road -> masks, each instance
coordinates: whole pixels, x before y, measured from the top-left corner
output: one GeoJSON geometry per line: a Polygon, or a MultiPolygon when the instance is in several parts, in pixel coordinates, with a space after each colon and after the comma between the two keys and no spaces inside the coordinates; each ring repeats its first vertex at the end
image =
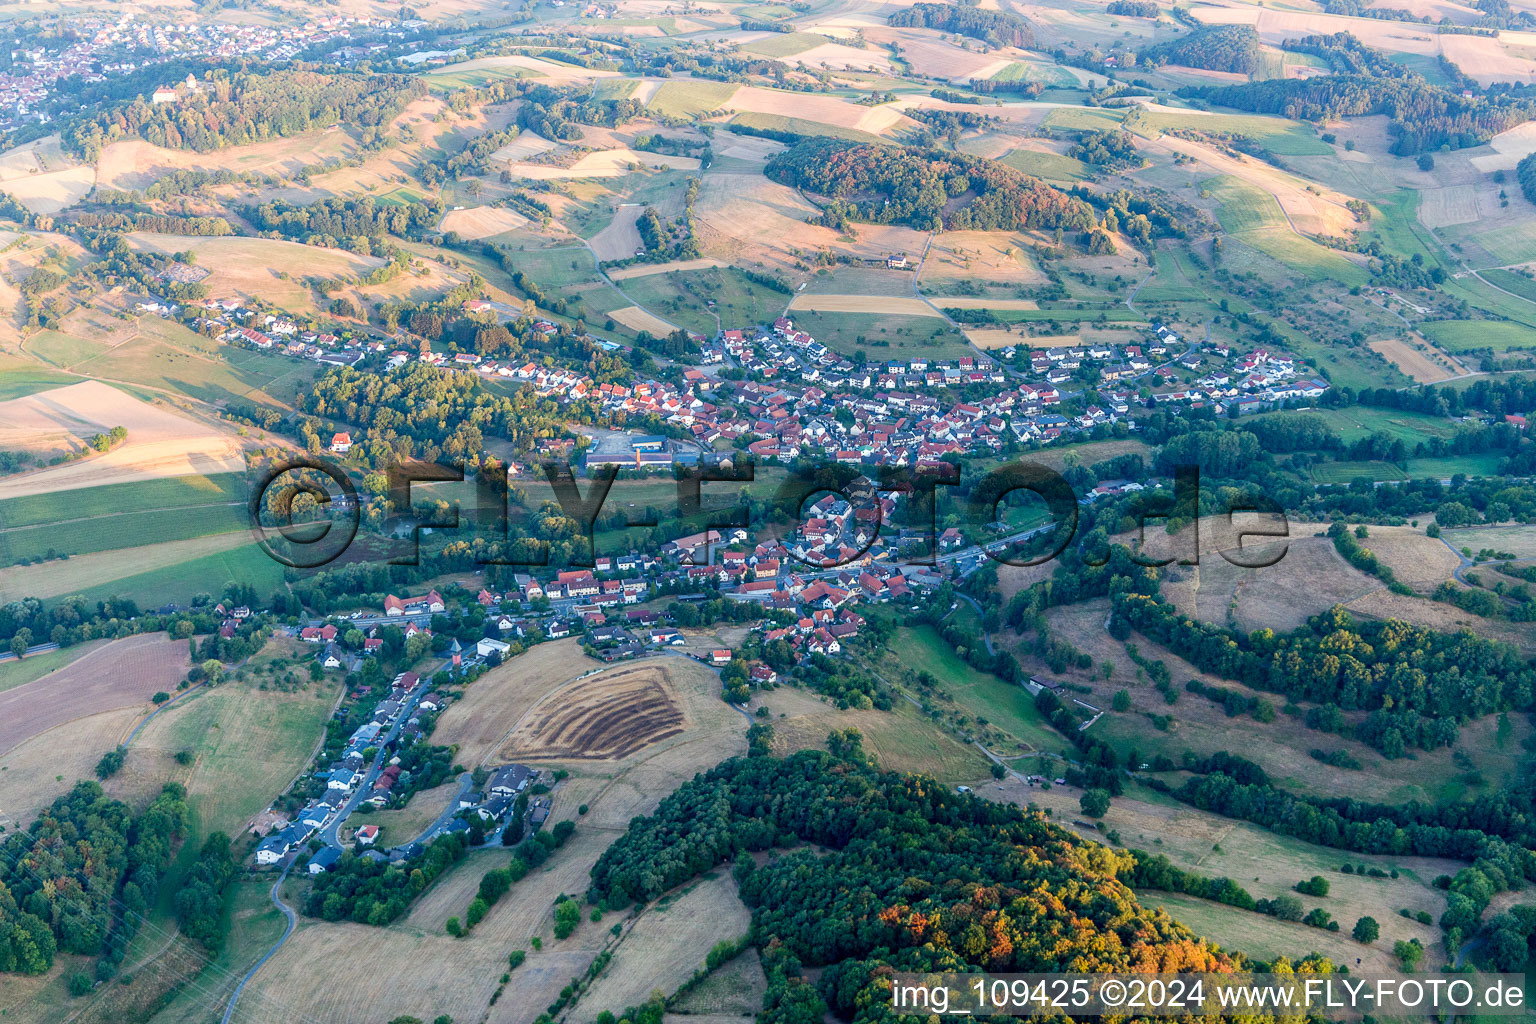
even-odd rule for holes
{"type": "MultiPolygon", "coordinates": [[[[31,646],[26,649],[26,655],[30,656],[60,649],[57,643],[50,642],[31,646]]],[[[3,662],[16,659],[16,655],[8,647],[0,657],[0,662],[3,662]]]]}
{"type": "Polygon", "coordinates": [[[459,776],[459,789],[448,801],[444,809],[432,823],[415,837],[392,848],[391,852],[404,849],[415,843],[426,843],[433,839],[458,813],[460,800],[473,789],[473,773],[466,771],[459,776]]]}
{"type": "Polygon", "coordinates": [[[283,913],[286,920],[285,931],[279,939],[241,979],[231,996],[222,1018],[221,1024],[229,1024],[246,985],[265,964],[277,953],[290,937],[296,926],[296,917],[292,908],[282,902],[279,891],[297,857],[295,852],[289,859],[282,872],[274,883],[270,893],[273,904],[283,913]]]}
{"type": "Polygon", "coordinates": [[[362,801],[371,795],[371,787],[382,772],[389,753],[388,748],[397,738],[421,697],[430,689],[432,672],[428,672],[408,695],[392,727],[375,741],[377,752],[363,779],[355,788],[348,800],[318,836],[324,844],[339,850],[343,848],[338,836],[339,829],[362,801]]]}

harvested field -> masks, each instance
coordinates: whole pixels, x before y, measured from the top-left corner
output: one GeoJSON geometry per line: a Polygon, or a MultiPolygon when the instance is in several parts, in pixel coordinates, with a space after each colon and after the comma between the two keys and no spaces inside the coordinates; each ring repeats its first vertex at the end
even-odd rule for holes
{"type": "Polygon", "coordinates": [[[140,705],[85,715],[38,733],[16,745],[0,757],[0,805],[9,817],[28,822],[35,812],[69,790],[79,779],[94,778],[93,768],[103,755],[116,748],[142,716],[148,700],[140,705]]]}
{"type": "Polygon", "coordinates": [[[786,92],[753,86],[739,88],[724,104],[726,108],[740,112],[751,112],[797,118],[840,128],[852,129],[879,135],[899,125],[916,125],[891,106],[869,107],[832,96],[814,94],[786,92]]]}
{"type": "Polygon", "coordinates": [[[1370,348],[1385,358],[1404,373],[1421,383],[1435,383],[1466,372],[1463,366],[1425,341],[1419,344],[1430,352],[1423,351],[1412,342],[1394,337],[1374,340],[1369,343],[1370,348]]]}
{"type": "Polygon", "coordinates": [[[790,305],[791,310],[809,311],[886,314],[925,317],[942,317],[940,313],[926,302],[917,298],[883,296],[807,294],[803,293],[794,298],[790,305]]]}
{"type": "Polygon", "coordinates": [[[494,163],[507,162],[512,163],[524,161],[535,155],[555,149],[559,144],[531,132],[524,132],[511,142],[492,153],[489,159],[494,163]]]}
{"type": "Polygon", "coordinates": [[[1021,332],[1014,332],[1003,329],[979,328],[964,328],[963,333],[974,344],[983,349],[994,350],[1017,346],[1026,346],[1032,348],[1043,348],[1082,345],[1085,339],[1079,334],[1053,335],[1032,335],[1021,332]]]}
{"type": "Polygon", "coordinates": [[[0,752],[8,752],[23,742],[54,727],[78,718],[122,708],[135,708],[144,712],[150,708],[149,697],[158,691],[174,691],[190,666],[187,641],[171,641],[165,633],[148,633],[118,640],[92,651],[63,668],[33,682],[0,693],[0,752]]]}
{"type": "Polygon", "coordinates": [[[630,306],[608,312],[607,317],[635,331],[646,331],[657,337],[662,337],[669,334],[675,329],[673,325],[636,306],[630,306]]]}
{"type": "Polygon", "coordinates": [[[439,227],[443,232],[451,231],[466,239],[477,240],[517,230],[529,224],[528,218],[509,209],[495,207],[481,206],[468,209],[452,211],[445,215],[439,227]]]}
{"type": "Polygon", "coordinates": [[[240,531],[73,555],[67,560],[50,562],[46,572],[32,566],[18,565],[0,569],[0,602],[18,600],[30,597],[42,599],[75,594],[149,571],[177,565],[190,560],[232,551],[253,544],[249,531],[240,531]]]}
{"type": "Polygon", "coordinates": [[[643,243],[636,225],[645,208],[639,204],[627,204],[619,207],[610,221],[588,241],[598,261],[621,260],[630,258],[643,250],[643,243]]]}
{"type": "Polygon", "coordinates": [[[1472,184],[1419,190],[1418,218],[1428,228],[1438,228],[1477,221],[1481,217],[1476,189],[1472,184]]]}
{"type": "Polygon", "coordinates": [[[695,259],[656,264],[642,264],[616,269],[608,272],[608,277],[612,280],[616,281],[649,276],[676,271],[682,272],[723,267],[729,265],[720,260],[711,258],[695,259]]]}
{"type": "Polygon", "coordinates": [[[679,170],[698,170],[699,161],[691,157],[635,151],[628,149],[609,149],[586,154],[569,167],[541,164],[519,163],[510,164],[507,168],[514,177],[543,180],[620,177],[638,170],[664,168],[679,170]]]}
{"type": "Polygon", "coordinates": [[[466,688],[463,699],[450,705],[439,717],[432,735],[433,744],[459,746],[458,761],[472,767],[485,763],[503,743],[527,712],[546,695],[584,673],[600,667],[600,663],[583,655],[577,640],[569,639],[539,645],[491,670],[466,688]]]}
{"type": "Polygon", "coordinates": [[[67,208],[85,197],[96,184],[96,172],[91,166],[82,165],[62,170],[34,174],[5,181],[5,190],[30,212],[37,214],[55,214],[67,208]]]}
{"type": "Polygon", "coordinates": [[[177,412],[147,403],[99,381],[87,381],[0,403],[0,444],[7,448],[55,448],[70,438],[80,442],[119,425],[127,429],[127,439],[109,452],[0,480],[0,499],[163,477],[243,471],[245,465],[239,439],[177,412]]]}
{"type": "Polygon", "coordinates": [[[578,680],[544,698],[524,716],[502,747],[500,757],[506,760],[586,759],[596,760],[621,759],[642,748],[681,733],[691,724],[670,684],[671,661],[652,660],[607,670],[578,680]]]}
{"type": "Polygon", "coordinates": [[[884,74],[892,72],[890,58],[881,52],[837,43],[825,43],[791,56],[780,58],[783,62],[793,65],[810,66],[834,70],[872,71],[884,74]]]}
{"type": "Polygon", "coordinates": [[[643,910],[614,949],[612,961],[583,997],[583,1005],[595,1013],[600,1008],[640,1005],[654,989],[671,994],[701,966],[709,949],[719,942],[736,940],[747,932],[751,917],[736,893],[736,885],[729,872],[721,869],[687,885],[680,893],[667,896],[643,910]]]}

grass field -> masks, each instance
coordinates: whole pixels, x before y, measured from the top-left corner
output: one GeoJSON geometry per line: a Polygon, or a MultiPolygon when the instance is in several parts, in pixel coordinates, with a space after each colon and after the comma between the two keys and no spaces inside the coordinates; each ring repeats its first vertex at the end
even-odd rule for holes
{"type": "Polygon", "coordinates": [[[1333,149],[1316,136],[1309,127],[1283,118],[1257,115],[1218,113],[1211,114],[1193,113],[1187,115],[1164,111],[1142,111],[1134,115],[1135,127],[1159,133],[1174,128],[1190,129],[1225,134],[1241,134],[1253,138],[1278,155],[1287,156],[1332,155],[1333,149]]]}
{"type": "Polygon", "coordinates": [[[31,682],[67,665],[102,643],[99,641],[27,656],[23,659],[11,659],[0,663],[0,692],[31,682]]]}
{"type": "Polygon", "coordinates": [[[883,359],[918,353],[939,359],[965,355],[971,351],[962,335],[942,320],[931,317],[919,317],[857,313],[829,313],[797,311],[794,318],[797,326],[811,334],[830,348],[848,356],[863,348],[871,359],[883,359]]]}
{"type": "Polygon", "coordinates": [[[1312,478],[1319,484],[1347,484],[1358,478],[1365,478],[1375,481],[1400,481],[1408,478],[1409,474],[1391,463],[1380,461],[1342,461],[1316,464],[1311,469],[1312,478]]]}
{"type": "Polygon", "coordinates": [[[1410,411],[1356,406],[1346,409],[1319,409],[1296,412],[1283,411],[1259,414],[1260,418],[1275,418],[1300,415],[1320,417],[1347,444],[1379,432],[1383,432],[1406,442],[1410,447],[1436,437],[1447,438],[1455,436],[1457,425],[1441,417],[1410,411]]]}
{"type": "Polygon", "coordinates": [[[659,115],[670,117],[687,118],[711,112],[720,108],[735,95],[739,87],[735,84],[704,81],[680,80],[663,82],[648,103],[646,108],[659,115]]]}
{"type": "Polygon", "coordinates": [[[782,313],[791,296],[752,281],[740,272],[730,268],[707,268],[693,271],[678,271],[629,279],[624,282],[624,291],[648,311],[710,338],[722,327],[728,328],[769,323],[782,313]]]}
{"type": "Polygon", "coordinates": [[[1111,130],[1119,127],[1126,115],[1121,111],[1109,108],[1071,107],[1063,107],[1050,110],[1043,122],[1044,128],[1068,131],[1101,130],[1111,130]]]}
{"type": "Polygon", "coordinates": [[[774,729],[774,752],[781,755],[798,749],[824,749],[829,731],[855,727],[862,734],[864,747],[886,771],[928,773],[946,785],[973,782],[987,775],[989,761],[975,748],[961,743],[904,701],[897,701],[890,712],[849,710],[840,711],[805,691],[782,688],[763,696],[761,703],[769,708],[774,729]]]}
{"type": "Polygon", "coordinates": [[[796,134],[810,136],[823,136],[865,142],[889,142],[877,135],[854,128],[828,124],[814,120],[770,113],[745,111],[735,115],[728,123],[754,129],[792,132],[796,134]]]}
{"type": "Polygon", "coordinates": [[[789,33],[776,33],[748,43],[742,44],[740,48],[743,52],[770,57],[787,57],[799,54],[832,41],[829,37],[813,33],[793,32],[789,33]]]}
{"type": "Polygon", "coordinates": [[[1536,347],[1536,328],[1523,324],[1504,321],[1478,320],[1474,321],[1436,321],[1423,324],[1421,330],[1424,335],[1452,353],[1486,349],[1498,352],[1536,347]]]}
{"type": "Polygon", "coordinates": [[[152,608],[171,603],[186,605],[197,593],[219,593],[228,582],[237,581],[253,585],[260,594],[269,594],[284,584],[283,566],[254,543],[242,543],[230,549],[196,557],[178,563],[149,567],[82,590],[80,595],[91,602],[114,596],[133,599],[143,607],[152,608]]]}
{"type": "Polygon", "coordinates": [[[124,772],[130,776],[141,773],[173,779],[187,786],[190,804],[203,832],[218,831],[235,834],[282,793],[308,762],[321,739],[340,690],[339,676],[332,675],[315,684],[307,682],[307,652],[301,652],[301,674],[308,684],[295,692],[264,688],[255,681],[230,681],[187,698],[153,719],[131,746],[124,772]],[[192,750],[196,758],[192,765],[184,768],[173,761],[176,752],[192,750]]]}
{"type": "MultiPolygon", "coordinates": [[[[891,672],[907,672],[908,678],[925,671],[933,675],[956,703],[975,718],[977,724],[990,724],[1011,736],[1018,744],[1011,749],[992,748],[997,754],[1012,755],[1041,751],[1063,752],[1067,743],[1039,715],[1027,690],[965,664],[931,626],[912,627],[899,628],[892,640],[885,666],[891,672]]],[[[963,605],[957,611],[971,612],[969,606],[963,605]]]]}
{"type": "Polygon", "coordinates": [[[1023,81],[1028,82],[1041,82],[1047,87],[1074,88],[1079,85],[1077,78],[1064,68],[1057,65],[1022,61],[1017,61],[1010,64],[991,77],[990,81],[1003,82],[1023,81]]]}
{"type": "Polygon", "coordinates": [[[1075,182],[1091,176],[1092,170],[1086,163],[1061,154],[1028,149],[1015,149],[999,161],[1024,173],[1052,181],[1075,182]]]}
{"type": "Polygon", "coordinates": [[[242,474],[217,474],[210,476],[186,476],[0,500],[0,565],[11,565],[24,558],[44,558],[48,552],[71,555],[186,539],[244,529],[249,525],[242,474]]]}
{"type": "Polygon", "coordinates": [[[1328,280],[1349,286],[1366,284],[1368,276],[1363,267],[1293,231],[1275,196],[1227,174],[1202,182],[1202,191],[1219,203],[1216,216],[1223,229],[1307,280],[1328,280]]]}

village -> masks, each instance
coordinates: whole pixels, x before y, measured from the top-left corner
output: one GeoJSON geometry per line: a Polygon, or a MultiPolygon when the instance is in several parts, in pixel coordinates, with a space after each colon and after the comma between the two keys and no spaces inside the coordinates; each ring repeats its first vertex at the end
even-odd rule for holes
{"type": "MultiPolygon", "coordinates": [[[[427,26],[426,21],[371,18],[334,14],[314,17],[299,25],[225,24],[201,20],[157,22],[141,18],[130,8],[117,15],[74,14],[58,22],[63,31],[53,38],[60,45],[29,44],[13,34],[10,40],[13,65],[0,75],[0,131],[7,131],[26,123],[48,123],[61,85],[99,83],[188,58],[213,62],[258,59],[271,62],[289,62],[316,48],[335,43],[344,44],[329,55],[338,60],[377,56],[389,48],[387,43],[372,41],[374,35],[403,41],[427,26]],[[353,52],[352,41],[361,34],[370,38],[353,52]]],[[[201,91],[194,77],[181,82],[172,79],[156,87],[150,96],[153,104],[175,104],[201,91]]]]}
{"type": "MultiPolygon", "coordinates": [[[[415,361],[523,387],[568,407],[589,403],[604,418],[652,416],[677,432],[674,442],[643,436],[589,455],[587,464],[670,472],[674,464],[691,464],[724,446],[745,450],[760,461],[788,464],[803,457],[849,464],[924,467],[958,456],[994,454],[1120,425],[1134,431],[1134,410],[1164,405],[1211,410],[1216,416],[1251,413],[1318,399],[1330,389],[1289,355],[1185,341],[1167,325],[1155,324],[1139,344],[1058,346],[1030,350],[1025,360],[1012,347],[1000,353],[1009,363],[984,355],[853,363],[780,316],[768,327],[723,330],[717,339],[701,343],[697,364],[682,370],[680,379],[598,384],[580,370],[525,361],[512,365],[473,353],[436,351],[424,343],[408,351],[382,340],[302,329],[290,318],[241,306],[236,300],[207,302],[195,326],[226,343],[328,364],[386,373],[415,361]]],[[[551,320],[536,319],[532,329],[549,337],[563,329],[551,320]]],[[[174,316],[174,304],[141,303],[145,311],[174,316]]],[[[489,304],[471,300],[465,311],[485,315],[489,304]]]]}

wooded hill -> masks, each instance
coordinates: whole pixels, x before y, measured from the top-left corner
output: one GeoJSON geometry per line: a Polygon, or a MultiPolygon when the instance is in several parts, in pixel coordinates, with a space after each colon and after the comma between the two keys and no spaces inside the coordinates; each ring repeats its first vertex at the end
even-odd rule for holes
{"type": "Polygon", "coordinates": [[[831,227],[847,220],[909,224],[920,229],[1005,230],[1032,228],[1091,230],[1098,220],[1092,207],[1086,202],[995,161],[946,151],[809,137],[769,160],[764,173],[773,180],[833,198],[822,219],[831,227]]]}
{"type": "Polygon", "coordinates": [[[426,94],[422,80],[402,75],[327,74],[313,71],[284,70],[261,74],[245,72],[217,74],[201,84],[199,93],[180,87],[181,97],[177,103],[153,104],[143,97],[91,114],[67,124],[60,133],[64,148],[94,161],[106,144],[121,138],[140,138],[159,146],[205,152],[299,134],[332,125],[373,130],[393,119],[410,99],[426,94]]]}
{"type": "Polygon", "coordinates": [[[959,34],[982,40],[994,46],[1014,46],[1028,49],[1036,46],[1032,27],[1026,19],[1014,13],[967,6],[932,3],[917,3],[903,10],[898,10],[890,15],[887,23],[893,27],[921,27],[959,34]]]}
{"type": "Polygon", "coordinates": [[[1217,971],[1234,965],[1234,957],[1218,952],[1161,912],[1144,909],[1116,876],[1131,869],[1129,855],[1082,841],[1037,813],[961,795],[927,777],[881,772],[868,763],[855,730],[829,736],[832,754],[808,750],[783,759],[762,756],[733,759],[681,786],[649,818],[637,819],[594,865],[588,899],[616,910],[633,900],[650,900],[725,861],[735,860],[742,898],[753,911],[752,938],[763,952],[770,985],[760,1020],[798,1024],[821,1020],[824,1010],[854,1021],[888,1019],[890,971],[1217,971]],[[802,964],[827,967],[814,985],[802,976],[802,964]],[[778,850],[768,863],[756,867],[750,853],[778,850]]]}
{"type": "Polygon", "coordinates": [[[1321,121],[1345,117],[1385,114],[1391,119],[1388,128],[1396,137],[1390,151],[1397,155],[1411,155],[1444,147],[1463,148],[1475,146],[1536,116],[1536,103],[1504,96],[1468,96],[1429,83],[1421,76],[1343,33],[1332,36],[1313,36],[1287,42],[1286,49],[1310,53],[1328,60],[1335,74],[1301,79],[1279,79],[1221,87],[1194,87],[1181,90],[1181,94],[1201,98],[1210,103],[1258,113],[1275,114],[1301,120],[1321,121]]]}
{"type": "Polygon", "coordinates": [[[1182,37],[1151,46],[1138,52],[1137,59],[1142,63],[1153,66],[1167,64],[1250,75],[1258,68],[1259,39],[1255,28],[1245,25],[1221,25],[1200,28],[1182,37]]]}

